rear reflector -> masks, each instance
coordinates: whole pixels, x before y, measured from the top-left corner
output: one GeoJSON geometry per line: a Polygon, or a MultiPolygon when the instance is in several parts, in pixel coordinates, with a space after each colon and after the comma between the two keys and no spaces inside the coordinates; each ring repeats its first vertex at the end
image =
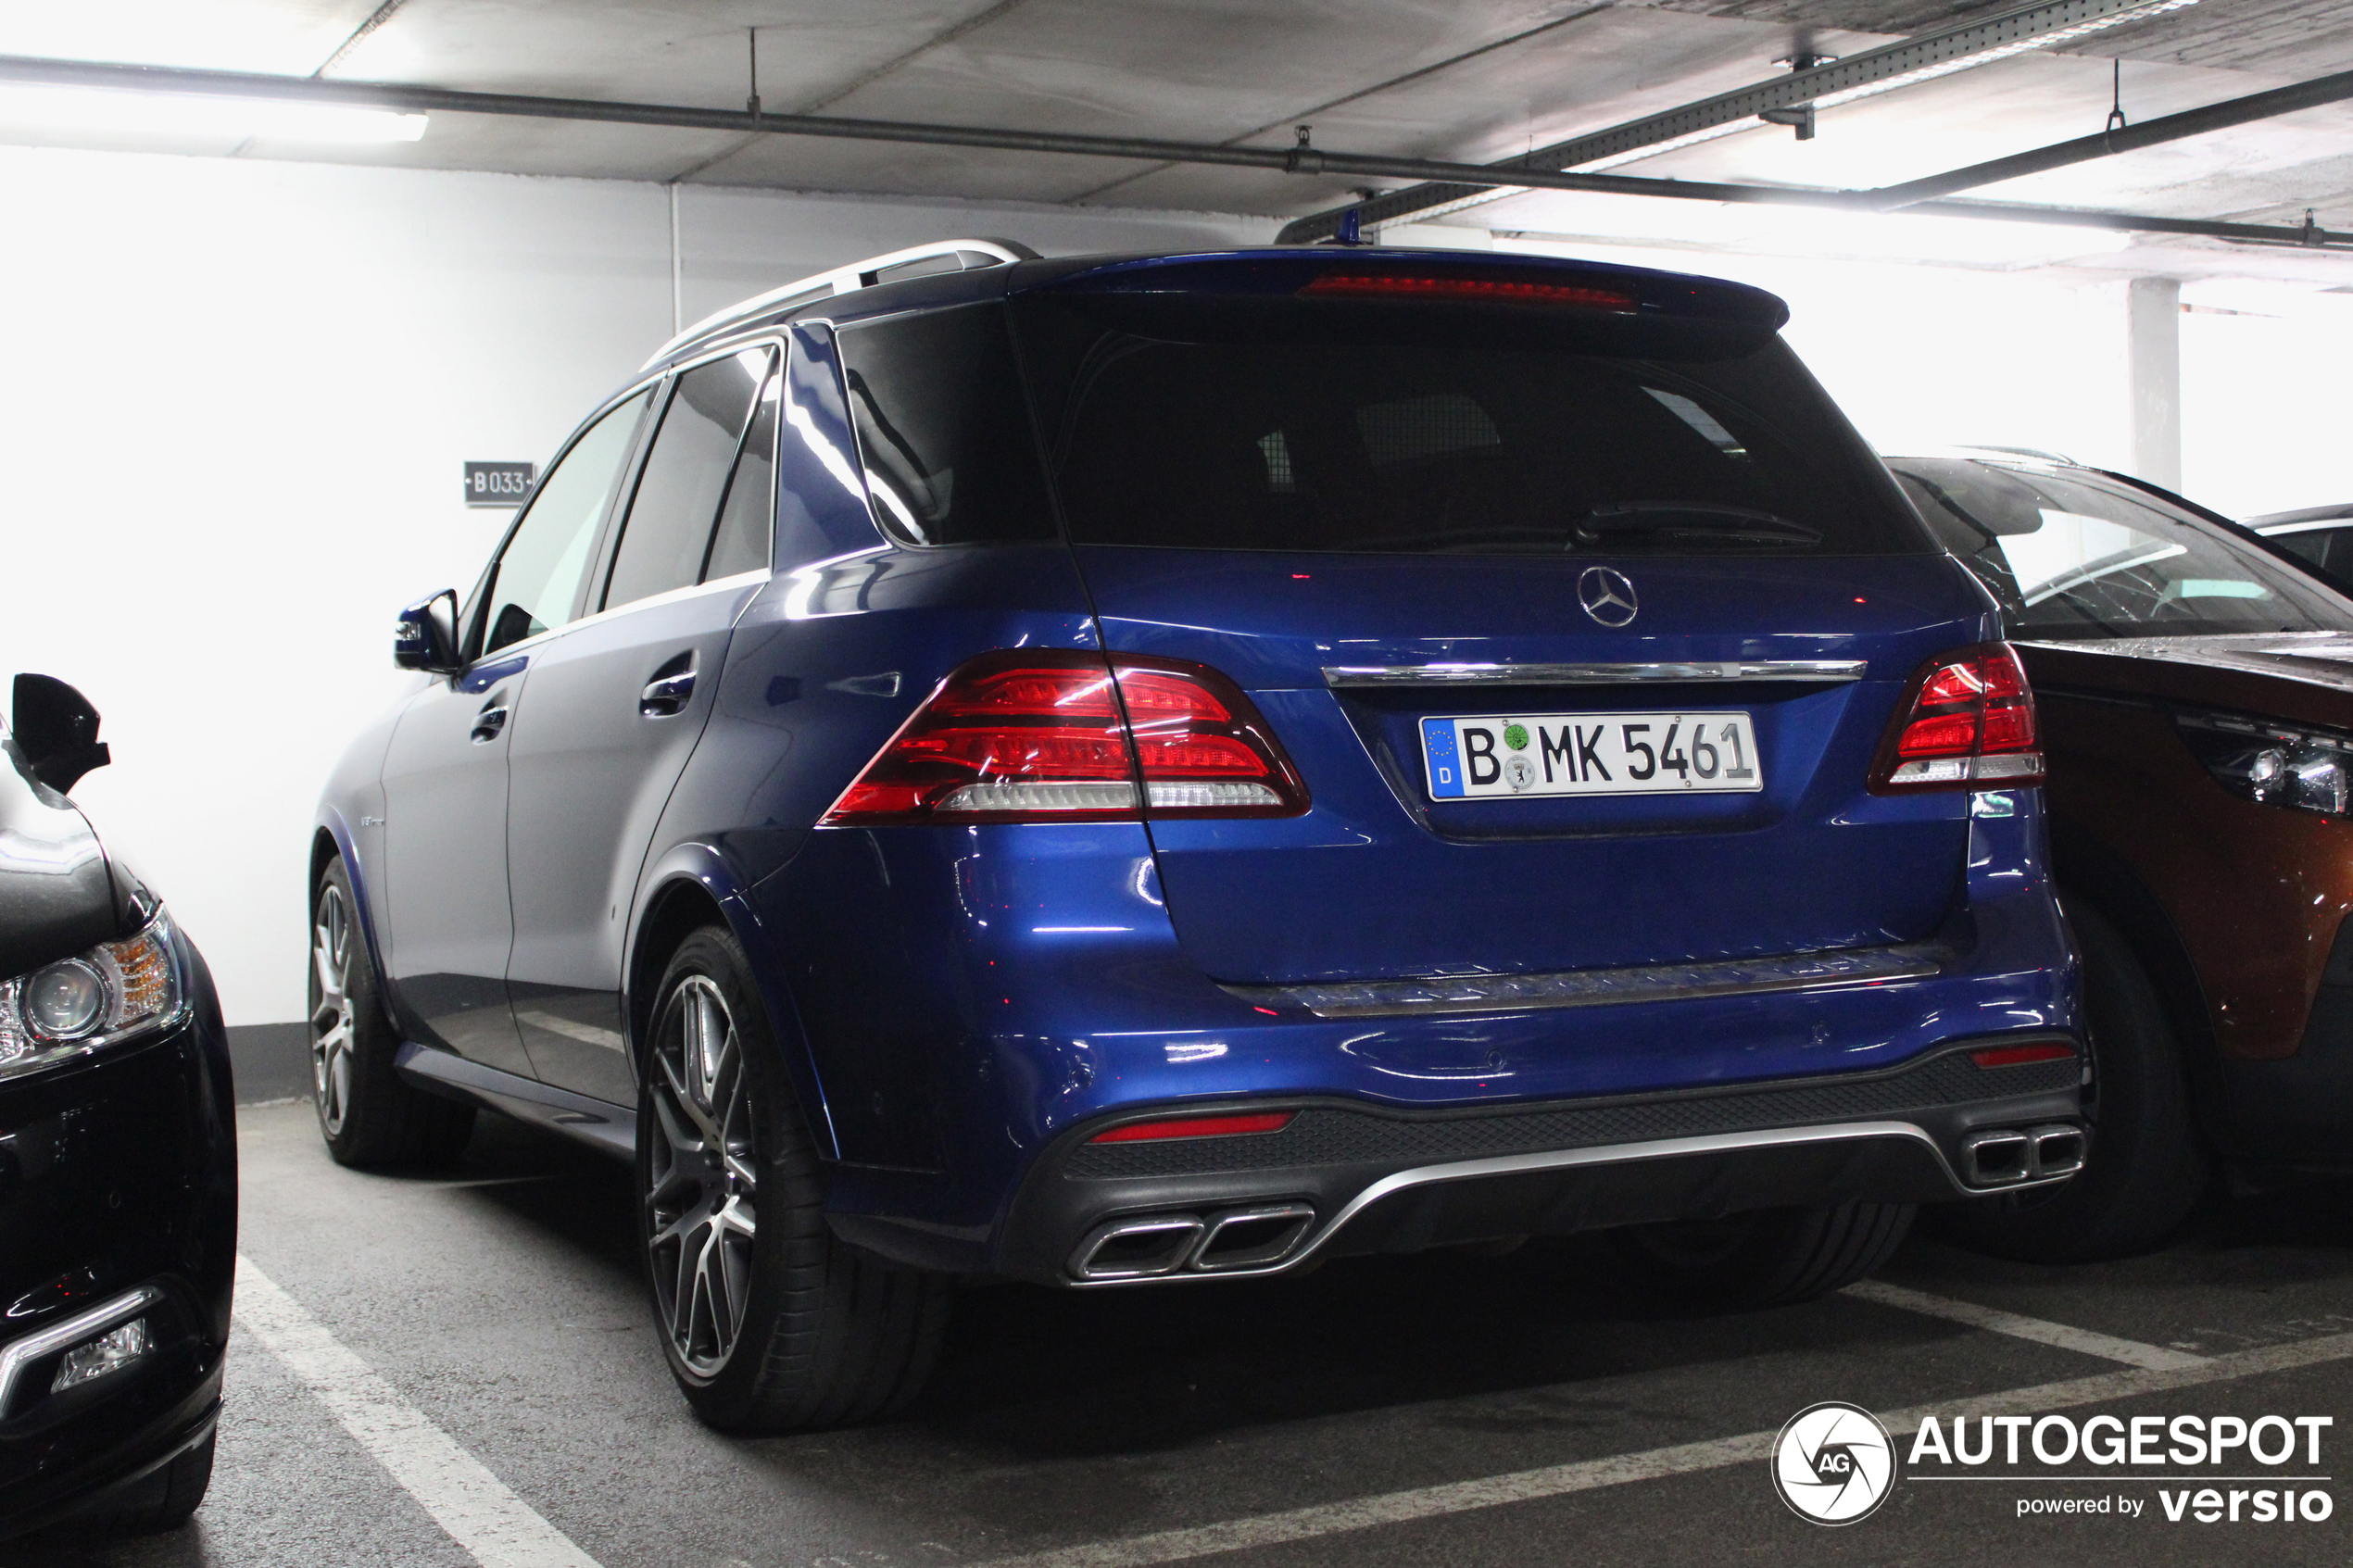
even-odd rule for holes
{"type": "Polygon", "coordinates": [[[1629,293],[1581,285],[1543,283],[1484,278],[1332,272],[1319,276],[1299,291],[1302,296],[1405,299],[1443,302],[1527,304],[1576,307],[1631,313],[1638,309],[1638,299],[1629,293]]]}
{"type": "Polygon", "coordinates": [[[937,822],[1133,820],[1146,814],[1158,818],[1297,815],[1308,808],[1304,784],[1259,714],[1229,680],[1206,666],[1122,656],[1114,671],[1101,653],[1016,650],[981,656],[949,675],[827,811],[822,825],[937,822]]]}
{"type": "Polygon", "coordinates": [[[1090,1144],[1100,1144],[1260,1134],[1281,1131],[1292,1119],[1296,1112],[1283,1111],[1220,1116],[1203,1116],[1135,1123],[1109,1130],[1088,1140],[1090,1144]]]}
{"type": "Polygon", "coordinates": [[[2023,668],[2009,645],[1991,642],[1939,656],[1915,675],[1880,750],[1869,784],[1874,793],[1999,789],[2041,784],[2045,772],[2038,748],[2035,705],[2023,668]]]}
{"type": "Polygon", "coordinates": [[[2045,1043],[1974,1050],[1969,1053],[1971,1060],[1980,1068],[1994,1068],[2075,1058],[2079,1053],[2071,1046],[2055,1043],[2045,1043]]]}

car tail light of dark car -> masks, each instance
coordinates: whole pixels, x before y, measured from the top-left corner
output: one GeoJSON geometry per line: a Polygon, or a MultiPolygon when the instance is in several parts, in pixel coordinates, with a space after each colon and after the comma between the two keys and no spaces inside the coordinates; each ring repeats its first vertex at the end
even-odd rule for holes
{"type": "Polygon", "coordinates": [[[981,656],[950,674],[836,801],[820,825],[941,822],[1082,821],[1297,815],[1308,808],[1305,785],[1256,710],[1227,678],[1202,665],[1122,655],[1114,665],[1095,653],[1015,650],[981,656]]]}
{"type": "Polygon", "coordinates": [[[1989,643],[1952,651],[1930,661],[1914,676],[1881,748],[1869,782],[1873,793],[1997,789],[2041,784],[2045,775],[2032,689],[2016,654],[2007,644],[1989,643]]]}

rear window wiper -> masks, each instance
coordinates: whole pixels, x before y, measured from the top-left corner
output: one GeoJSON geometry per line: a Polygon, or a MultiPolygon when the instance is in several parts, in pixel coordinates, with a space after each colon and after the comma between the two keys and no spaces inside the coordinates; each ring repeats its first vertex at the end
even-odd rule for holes
{"type": "Polygon", "coordinates": [[[1579,540],[1590,544],[1636,540],[1723,546],[1800,546],[1818,545],[1823,537],[1820,530],[1771,513],[1742,508],[1693,502],[1624,502],[1594,508],[1575,525],[1579,540]]]}

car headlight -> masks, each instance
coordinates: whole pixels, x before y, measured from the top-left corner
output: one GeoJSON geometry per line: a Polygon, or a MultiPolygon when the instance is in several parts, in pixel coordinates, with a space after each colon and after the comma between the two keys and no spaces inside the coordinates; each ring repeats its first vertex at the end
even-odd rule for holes
{"type": "Polygon", "coordinates": [[[173,1022],[182,1010],[183,989],[170,947],[169,921],[159,912],[140,934],[52,963],[31,973],[0,982],[0,1079],[17,1076],[67,1061],[173,1022]]]}
{"type": "Polygon", "coordinates": [[[2334,816],[2344,815],[2353,809],[2353,736],[2229,714],[2188,713],[2176,715],[2181,734],[2217,781],[2233,793],[2259,802],[2334,816]]]}

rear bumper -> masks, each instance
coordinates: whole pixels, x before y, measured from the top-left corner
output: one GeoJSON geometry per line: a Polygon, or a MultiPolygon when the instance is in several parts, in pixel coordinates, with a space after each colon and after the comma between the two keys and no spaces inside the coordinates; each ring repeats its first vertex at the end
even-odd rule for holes
{"type": "MultiPolygon", "coordinates": [[[[1023,1185],[1000,1237],[996,1272],[1045,1284],[1091,1286],[1286,1273],[1327,1256],[1406,1251],[1504,1236],[1565,1234],[1633,1223],[1716,1217],[1757,1209],[1850,1201],[1932,1202],[2062,1180],[2082,1163],[2081,1057],[1988,1068],[1974,1063],[1971,1049],[2068,1038],[2008,1035],[1957,1043],[1895,1069],[1749,1085],[1465,1111],[1413,1112],[1332,1099],[1251,1099],[1232,1109],[1296,1112],[1279,1133],[1105,1144],[1088,1141],[1109,1128],[1153,1117],[1150,1110],[1095,1119],[1057,1138],[1023,1185]]],[[[889,1234],[835,1218],[847,1238],[890,1251],[889,1234]]],[[[1220,1109],[1190,1102],[1188,1115],[1220,1109]]]]}

